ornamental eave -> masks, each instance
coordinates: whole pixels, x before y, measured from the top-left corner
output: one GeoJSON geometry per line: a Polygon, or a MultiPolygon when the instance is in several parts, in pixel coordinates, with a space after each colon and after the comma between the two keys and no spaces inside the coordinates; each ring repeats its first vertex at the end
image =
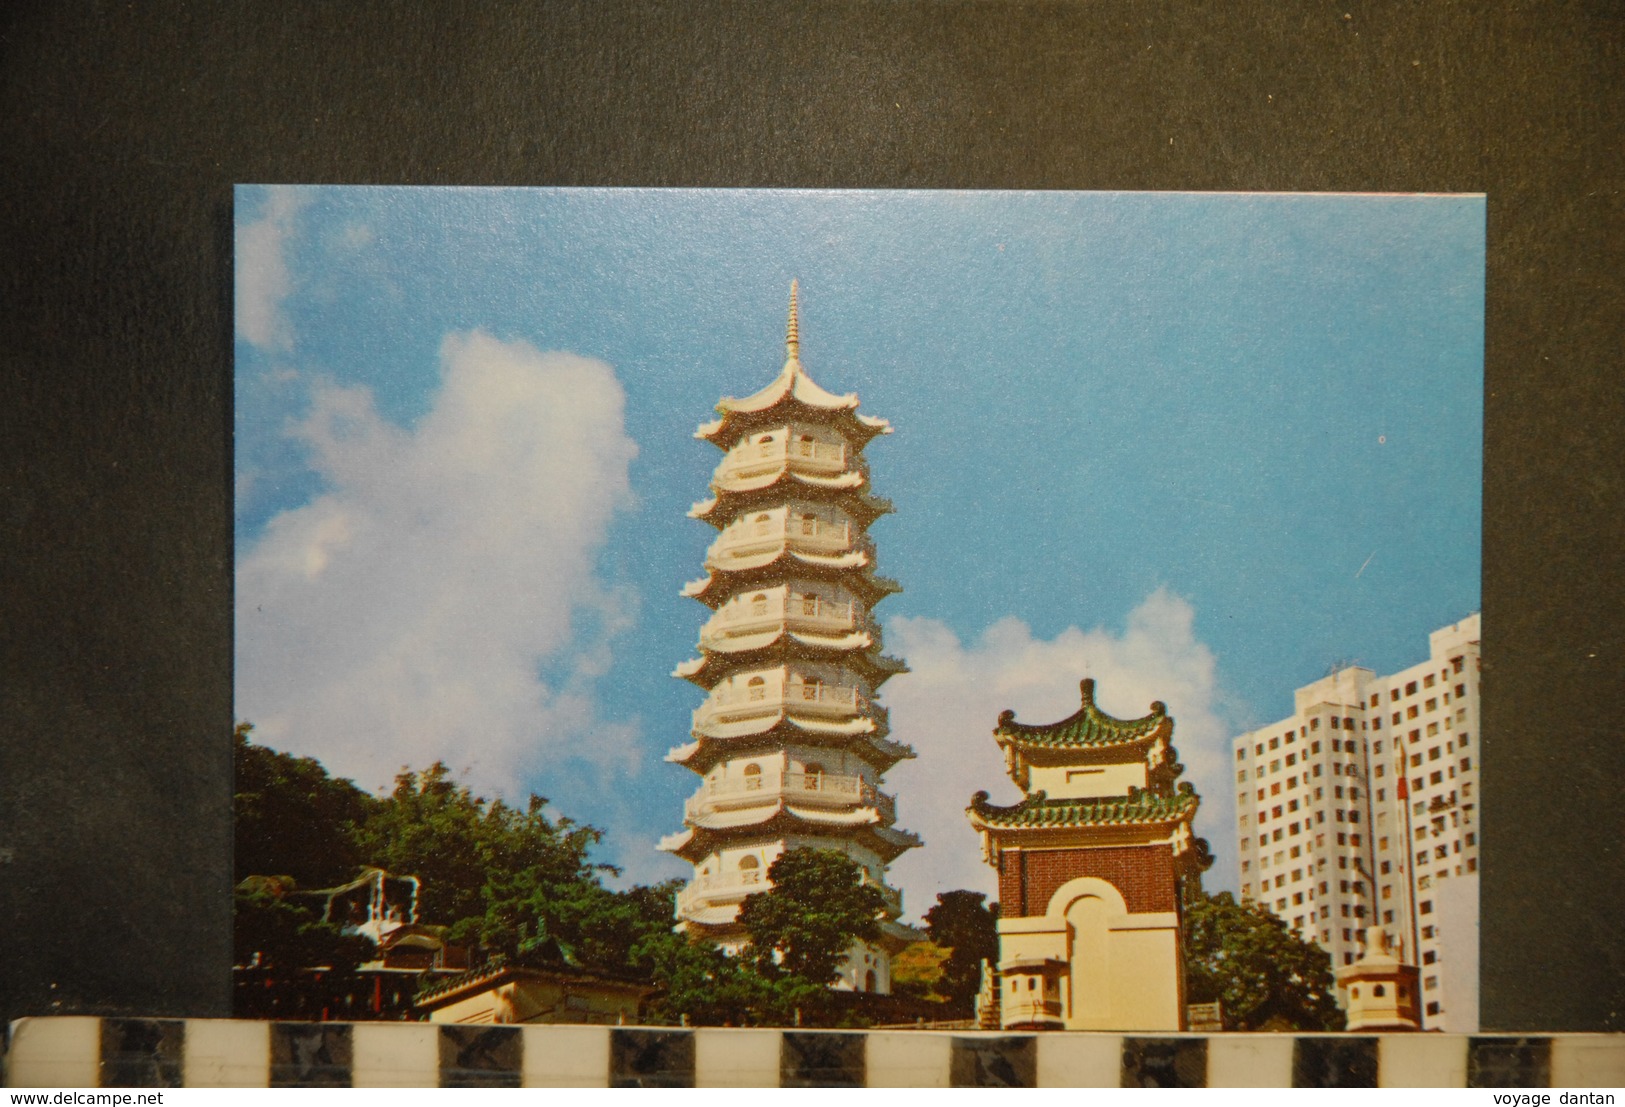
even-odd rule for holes
{"type": "Polygon", "coordinates": [[[776,748],[787,742],[848,751],[883,773],[900,761],[916,758],[916,753],[909,745],[892,740],[879,733],[843,734],[814,733],[790,720],[781,719],[773,728],[759,733],[722,738],[699,734],[694,741],[677,746],[668,752],[663,760],[681,765],[702,776],[717,763],[728,758],[776,748]]]}

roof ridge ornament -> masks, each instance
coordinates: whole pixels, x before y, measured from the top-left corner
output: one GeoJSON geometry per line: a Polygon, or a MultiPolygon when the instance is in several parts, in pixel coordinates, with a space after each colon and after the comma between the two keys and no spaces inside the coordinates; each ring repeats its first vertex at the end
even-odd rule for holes
{"type": "Polygon", "coordinates": [[[796,279],[792,279],[790,294],[786,335],[787,360],[799,364],[798,282],[796,279]]]}

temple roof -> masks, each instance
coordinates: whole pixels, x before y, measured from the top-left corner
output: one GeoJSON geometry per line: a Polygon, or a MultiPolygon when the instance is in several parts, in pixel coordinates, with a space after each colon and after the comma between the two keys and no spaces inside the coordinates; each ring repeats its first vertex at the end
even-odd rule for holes
{"type": "Polygon", "coordinates": [[[1030,725],[1016,722],[1012,710],[1001,712],[994,734],[1000,745],[1009,745],[1029,749],[1079,749],[1138,743],[1171,733],[1171,721],[1161,700],[1150,704],[1150,714],[1135,720],[1120,720],[1101,711],[1094,703],[1094,679],[1088,678],[1080,682],[1082,706],[1078,712],[1058,722],[1045,725],[1030,725]]]}
{"type": "Polygon", "coordinates": [[[734,594],[735,588],[755,588],[762,580],[786,573],[814,572],[823,577],[838,576],[842,584],[865,595],[866,602],[875,603],[881,597],[902,591],[897,581],[873,573],[871,556],[862,550],[840,555],[818,555],[793,550],[786,544],[757,557],[736,559],[727,568],[707,564],[707,575],[684,585],[680,594],[716,608],[734,594]]]}
{"type": "Polygon", "coordinates": [[[815,720],[789,718],[781,715],[768,718],[771,725],[759,731],[717,736],[696,732],[695,740],[673,748],[665,757],[666,761],[682,765],[702,775],[723,759],[782,747],[785,742],[850,751],[883,772],[900,761],[916,757],[913,747],[891,740],[876,728],[851,729],[815,720]]]}
{"type": "Polygon", "coordinates": [[[859,401],[855,394],[835,395],[819,387],[806,372],[799,361],[799,329],[797,309],[797,284],[793,280],[786,339],[787,359],[779,375],[765,388],[746,398],[723,398],[716,406],[720,419],[699,426],[694,436],[727,448],[742,434],[781,411],[829,421],[834,416],[843,424],[842,431],[859,445],[879,434],[890,433],[891,427],[886,420],[858,414],[859,401]]]}
{"type": "Polygon", "coordinates": [[[735,669],[756,660],[752,655],[770,651],[774,655],[816,658],[835,652],[839,664],[857,671],[875,688],[889,677],[909,671],[901,660],[880,653],[875,636],[865,630],[835,635],[821,635],[780,627],[753,634],[718,638],[702,647],[702,656],[683,662],[670,674],[708,689],[735,669]]]}
{"type": "Polygon", "coordinates": [[[773,806],[734,812],[724,821],[711,818],[662,838],[656,848],[691,861],[698,861],[720,846],[738,842],[740,830],[745,828],[762,835],[813,835],[834,833],[850,836],[873,851],[885,862],[890,862],[906,850],[921,845],[917,835],[884,825],[883,816],[873,806],[841,811],[799,806],[781,801],[773,806]]]}
{"type": "Polygon", "coordinates": [[[979,790],[966,810],[977,829],[1050,829],[1081,827],[1148,825],[1187,821],[1193,817],[1200,802],[1189,782],[1181,784],[1177,793],[1171,796],[1160,796],[1149,790],[1136,790],[1127,796],[1092,799],[1069,799],[1049,800],[1042,791],[1032,793],[1019,803],[1011,806],[998,806],[988,803],[988,793],[979,790]]]}
{"type": "Polygon", "coordinates": [[[759,501],[812,492],[823,502],[831,502],[845,510],[861,526],[867,526],[880,516],[895,510],[890,500],[873,494],[867,489],[868,479],[861,472],[849,471],[830,478],[794,472],[786,466],[758,477],[728,482],[719,488],[713,485],[714,496],[694,504],[688,512],[690,518],[700,519],[720,529],[726,527],[740,512],[752,510],[759,501]]]}

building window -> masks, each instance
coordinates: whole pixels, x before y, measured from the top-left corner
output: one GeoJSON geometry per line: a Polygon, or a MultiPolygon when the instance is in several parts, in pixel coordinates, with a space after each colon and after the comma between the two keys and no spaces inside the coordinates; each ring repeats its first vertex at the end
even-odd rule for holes
{"type": "Polygon", "coordinates": [[[1435,684],[1435,677],[1430,673],[1424,677],[1423,686],[1426,688],[1432,688],[1435,684]]]}
{"type": "MultiPolygon", "coordinates": [[[[1343,717],[1343,724],[1345,730],[1354,730],[1354,721],[1352,717],[1343,717]]],[[[1350,752],[1354,752],[1351,743],[1350,752]]]]}
{"type": "Polygon", "coordinates": [[[1320,743],[1317,741],[1311,744],[1310,749],[1310,754],[1318,754],[1320,751],[1320,743]]]}
{"type": "Polygon", "coordinates": [[[1235,752],[1237,761],[1244,761],[1246,756],[1246,752],[1245,748],[1238,748],[1235,752]]]}
{"type": "Polygon", "coordinates": [[[1333,715],[1330,719],[1330,727],[1334,729],[1339,729],[1339,718],[1333,715]]]}
{"type": "Polygon", "coordinates": [[[1318,717],[1311,719],[1309,725],[1311,730],[1318,730],[1320,721],[1318,717]]]}
{"type": "Polygon", "coordinates": [[[1419,906],[1419,913],[1425,915],[1432,913],[1433,907],[1431,900],[1422,901],[1419,906]]]}
{"type": "Polygon", "coordinates": [[[1269,748],[1272,750],[1279,748],[1279,739],[1275,738],[1271,738],[1269,742],[1269,748]]]}
{"type": "Polygon", "coordinates": [[[1412,719],[1418,717],[1419,709],[1417,705],[1411,703],[1406,710],[1406,719],[1412,719]]]}
{"type": "Polygon", "coordinates": [[[1411,681],[1405,685],[1405,695],[1409,696],[1414,695],[1417,691],[1417,682],[1411,681]]]}
{"type": "Polygon", "coordinates": [[[1376,708],[1380,702],[1380,694],[1373,694],[1370,699],[1370,707],[1376,708]]]}

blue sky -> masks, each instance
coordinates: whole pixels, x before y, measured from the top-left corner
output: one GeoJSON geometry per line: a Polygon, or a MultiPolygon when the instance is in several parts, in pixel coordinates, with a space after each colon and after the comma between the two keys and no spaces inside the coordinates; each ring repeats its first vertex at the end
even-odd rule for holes
{"type": "Polygon", "coordinates": [[[873,527],[882,570],[906,589],[880,606],[889,648],[915,670],[885,686],[895,734],[920,754],[888,775],[902,824],[927,840],[892,869],[915,914],[948,887],[992,888],[961,811],[977,787],[1011,798],[989,733],[1001,709],[1046,722],[1075,710],[1078,678],[1096,676],[1104,708],[1130,716],[1163,698],[1176,718],[1176,744],[1205,801],[1197,826],[1220,855],[1208,885],[1234,888],[1233,804],[1226,766],[1229,737],[1289,713],[1292,689],[1349,660],[1387,672],[1425,657],[1427,632],[1479,609],[1484,198],[1181,194],[426,189],[244,186],[237,191],[237,711],[269,745],[311,755],[373,789],[400,767],[444,759],[489,793],[547,795],[559,811],[604,828],[603,856],[645,881],[684,871],[652,845],[678,826],[693,775],[660,759],[684,738],[699,691],[668,673],[692,653],[705,608],[678,596],[715,532],[686,516],[720,455],[690,436],[720,396],[753,393],[780,369],[788,282],[800,278],[802,362],[825,389],[853,393],[897,430],[868,449],[876,489],[898,508],[873,527]]]}

